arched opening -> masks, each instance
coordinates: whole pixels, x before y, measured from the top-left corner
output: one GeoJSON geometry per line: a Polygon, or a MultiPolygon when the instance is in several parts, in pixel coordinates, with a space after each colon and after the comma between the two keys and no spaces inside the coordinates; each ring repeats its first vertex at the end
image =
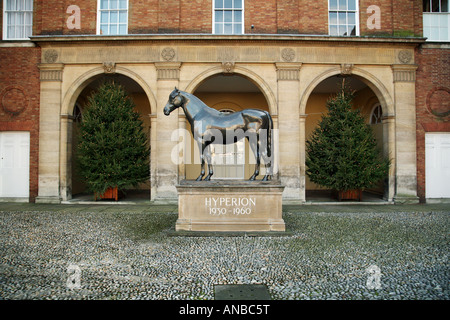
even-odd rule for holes
{"type": "MultiPolygon", "coordinates": [[[[90,78],[82,84],[83,89],[76,98],[71,114],[73,120],[72,125],[71,134],[69,134],[69,140],[71,136],[71,150],[67,150],[72,156],[68,165],[71,167],[69,171],[71,184],[71,195],[74,200],[92,200],[92,194],[87,193],[85,186],[77,171],[76,163],[78,139],[80,128],[80,124],[83,120],[83,111],[86,107],[88,103],[88,99],[91,94],[96,91],[103,82],[112,80],[122,86],[133,101],[136,107],[136,111],[140,114],[143,122],[144,130],[147,136],[150,145],[150,128],[151,124],[149,116],[151,113],[150,103],[146,93],[142,87],[134,80],[127,76],[115,73],[117,74],[100,74],[90,78]]],[[[133,190],[126,190],[127,200],[150,200],[150,178],[148,182],[143,183],[133,190]]]]}
{"type": "MultiPolygon", "coordinates": [[[[230,113],[239,111],[250,108],[264,110],[270,112],[269,104],[264,94],[259,87],[253,81],[246,77],[237,73],[229,75],[220,73],[210,76],[198,84],[192,93],[209,106],[224,113],[230,113]]],[[[213,158],[214,172],[212,179],[237,179],[235,180],[249,179],[254,171],[255,161],[251,150],[247,140],[243,140],[231,145],[224,146],[214,145],[211,150],[213,158]]],[[[185,178],[192,181],[198,177],[200,170],[198,146],[194,141],[191,133],[191,159],[185,164],[185,178]]],[[[265,173],[264,166],[261,166],[260,175],[256,179],[261,179],[265,173]]],[[[186,129],[190,131],[190,125],[186,120],[186,129]]]]}
{"type": "MultiPolygon", "coordinates": [[[[337,93],[342,83],[344,77],[346,83],[354,93],[353,105],[353,109],[358,109],[365,119],[367,124],[371,126],[380,151],[383,156],[388,156],[389,149],[388,144],[389,144],[387,124],[383,119],[386,112],[383,109],[384,97],[380,97],[372,88],[373,86],[367,80],[355,75],[351,76],[345,76],[339,74],[330,76],[320,82],[311,92],[307,100],[305,108],[306,121],[305,122],[305,137],[307,141],[320,121],[323,115],[327,113],[326,103],[333,95],[337,93]]],[[[305,179],[306,201],[325,201],[334,199],[333,191],[324,188],[310,181],[307,175],[305,179]]],[[[365,191],[364,199],[370,201],[382,201],[387,194],[387,189],[390,184],[385,181],[380,181],[380,183],[372,188],[365,191]]]]}

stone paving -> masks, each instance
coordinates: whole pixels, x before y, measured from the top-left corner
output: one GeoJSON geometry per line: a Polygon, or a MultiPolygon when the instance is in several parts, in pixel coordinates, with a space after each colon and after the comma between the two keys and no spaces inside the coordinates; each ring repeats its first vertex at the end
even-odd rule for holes
{"type": "Polygon", "coordinates": [[[9,300],[26,299],[51,300],[70,299],[93,299],[214,300],[214,285],[239,284],[265,284],[273,300],[352,300],[357,299],[380,300],[449,300],[449,295],[450,268],[448,259],[450,226],[450,205],[287,205],[283,207],[283,215],[288,231],[285,236],[240,235],[228,236],[177,236],[173,229],[177,216],[177,207],[172,205],[128,204],[65,204],[57,205],[0,203],[0,299],[9,300]]]}

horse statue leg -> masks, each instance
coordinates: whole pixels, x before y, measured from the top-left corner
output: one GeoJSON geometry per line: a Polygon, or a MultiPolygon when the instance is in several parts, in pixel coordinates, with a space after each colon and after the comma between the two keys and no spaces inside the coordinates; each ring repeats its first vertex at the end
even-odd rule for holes
{"type": "Polygon", "coordinates": [[[260,143],[259,134],[257,133],[255,133],[256,139],[250,139],[250,137],[246,137],[249,141],[250,146],[255,156],[256,160],[255,170],[253,175],[251,176],[249,180],[252,181],[254,181],[259,174],[260,166],[260,143]]]}
{"type": "Polygon", "coordinates": [[[197,177],[196,181],[200,181],[202,180],[204,175],[205,175],[205,160],[204,155],[205,145],[204,141],[199,141],[198,144],[200,152],[201,168],[201,172],[199,176],[197,177]]]}
{"type": "Polygon", "coordinates": [[[206,163],[208,167],[208,174],[205,178],[204,180],[206,181],[210,181],[211,177],[213,174],[213,169],[211,151],[211,144],[207,144],[209,145],[205,148],[205,153],[206,163]]]}

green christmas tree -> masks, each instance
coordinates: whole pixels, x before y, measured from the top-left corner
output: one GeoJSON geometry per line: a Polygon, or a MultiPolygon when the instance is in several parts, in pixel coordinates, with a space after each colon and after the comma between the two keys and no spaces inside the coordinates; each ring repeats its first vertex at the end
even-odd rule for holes
{"type": "Polygon", "coordinates": [[[117,187],[119,191],[131,187],[135,187],[139,184],[149,179],[149,149],[146,135],[143,130],[143,123],[138,114],[134,109],[135,105],[121,86],[109,80],[103,84],[89,97],[81,125],[77,156],[79,172],[89,191],[102,195],[110,187],[117,187]]]}
{"type": "Polygon", "coordinates": [[[307,157],[306,162],[307,168],[306,173],[312,182],[324,187],[338,191],[363,190],[373,186],[387,176],[389,168],[389,160],[382,157],[377,147],[375,138],[371,128],[365,121],[359,110],[351,110],[352,102],[354,95],[345,85],[344,80],[339,92],[327,102],[328,113],[323,116],[319,124],[306,144],[307,157]]]}

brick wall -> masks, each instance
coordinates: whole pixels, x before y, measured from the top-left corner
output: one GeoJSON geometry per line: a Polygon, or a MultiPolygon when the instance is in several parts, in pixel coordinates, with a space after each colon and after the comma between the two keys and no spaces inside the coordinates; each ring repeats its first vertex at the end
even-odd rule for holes
{"type": "Polygon", "coordinates": [[[425,199],[425,136],[426,132],[450,132],[450,101],[450,74],[447,69],[450,64],[450,49],[429,48],[431,45],[425,45],[416,51],[416,64],[418,64],[416,87],[417,146],[417,166],[418,188],[418,195],[423,203],[425,199]]]}
{"type": "Polygon", "coordinates": [[[39,115],[40,93],[39,71],[37,66],[40,61],[40,48],[0,48],[0,131],[30,131],[30,201],[33,201],[38,194],[38,188],[39,130],[39,115]]]}
{"type": "MultiPolygon", "coordinates": [[[[245,32],[258,34],[311,34],[324,35],[328,34],[328,0],[319,0],[315,1],[305,0],[245,0],[245,32]],[[250,25],[254,25],[253,31],[250,25]]],[[[129,0],[129,34],[158,33],[212,33],[212,6],[213,0],[129,0]]],[[[407,36],[422,36],[422,0],[360,0],[360,35],[407,36]],[[380,18],[381,29],[368,29],[367,20],[373,13],[367,13],[367,8],[373,4],[380,8],[381,20],[380,18]]],[[[97,0],[55,0],[49,1],[35,0],[34,35],[91,34],[96,34],[97,6],[97,0]],[[66,12],[68,7],[73,4],[79,6],[81,10],[81,30],[68,30],[66,23],[67,19],[71,14],[66,12]]]]}

